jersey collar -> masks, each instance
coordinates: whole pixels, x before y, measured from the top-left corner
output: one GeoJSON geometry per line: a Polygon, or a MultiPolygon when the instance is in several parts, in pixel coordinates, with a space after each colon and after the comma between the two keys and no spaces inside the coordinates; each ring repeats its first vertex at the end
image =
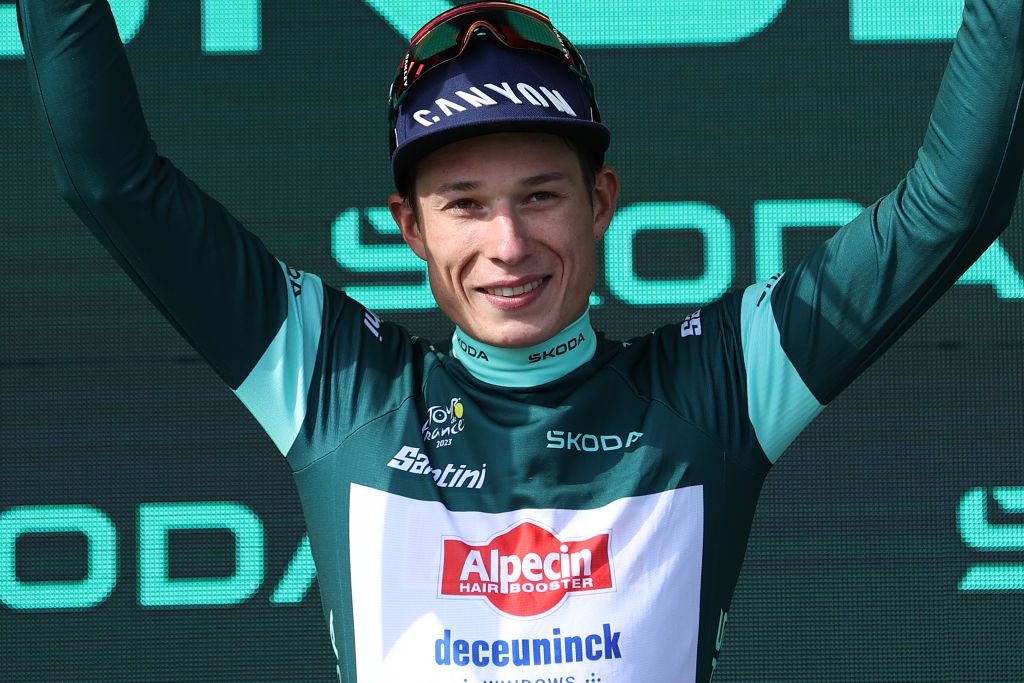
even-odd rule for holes
{"type": "Polygon", "coordinates": [[[534,387],[559,379],[589,361],[595,354],[597,346],[596,334],[590,323],[589,308],[581,317],[550,339],[535,346],[523,348],[504,348],[478,342],[456,327],[452,340],[452,356],[463,364],[470,373],[478,379],[490,384],[514,388],[534,387]]]}

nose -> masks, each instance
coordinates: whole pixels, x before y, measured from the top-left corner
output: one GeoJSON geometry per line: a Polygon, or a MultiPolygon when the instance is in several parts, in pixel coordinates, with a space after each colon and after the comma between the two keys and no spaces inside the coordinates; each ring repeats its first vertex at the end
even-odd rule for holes
{"type": "Polygon", "coordinates": [[[511,208],[506,206],[501,209],[493,218],[489,227],[487,256],[491,259],[509,265],[516,265],[529,257],[532,250],[532,242],[524,221],[511,208]]]}

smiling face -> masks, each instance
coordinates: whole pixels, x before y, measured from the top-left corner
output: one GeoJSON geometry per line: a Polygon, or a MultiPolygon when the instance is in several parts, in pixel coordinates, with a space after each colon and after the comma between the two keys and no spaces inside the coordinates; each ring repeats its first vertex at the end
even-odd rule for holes
{"type": "Polygon", "coordinates": [[[418,212],[408,199],[392,194],[389,206],[406,242],[427,264],[432,291],[443,312],[464,331],[478,341],[501,347],[525,347],[547,340],[584,314],[596,279],[596,241],[602,238],[614,213],[619,183],[613,170],[606,166],[597,172],[593,189],[586,187],[577,153],[559,136],[535,133],[500,133],[469,138],[438,149],[419,162],[415,185],[418,212]]]}

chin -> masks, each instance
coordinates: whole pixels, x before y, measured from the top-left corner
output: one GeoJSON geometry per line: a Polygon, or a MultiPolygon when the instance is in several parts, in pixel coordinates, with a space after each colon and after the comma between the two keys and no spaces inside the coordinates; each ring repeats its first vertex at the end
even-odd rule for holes
{"type": "Polygon", "coordinates": [[[560,328],[549,322],[539,324],[515,321],[507,321],[486,327],[487,334],[477,336],[470,332],[471,336],[482,342],[501,347],[512,348],[519,348],[532,346],[545,341],[556,334],[560,328]]]}

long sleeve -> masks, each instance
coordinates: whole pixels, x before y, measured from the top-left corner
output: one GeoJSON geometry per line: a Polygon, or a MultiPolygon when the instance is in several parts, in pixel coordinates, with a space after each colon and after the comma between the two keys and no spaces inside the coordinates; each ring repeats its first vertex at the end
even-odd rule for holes
{"type": "Polygon", "coordinates": [[[208,196],[170,162],[159,155],[145,122],[127,58],[106,0],[19,0],[17,4],[18,27],[24,44],[29,74],[60,194],[152,302],[234,390],[240,386],[280,332],[287,318],[299,323],[299,314],[305,314],[306,336],[318,337],[323,295],[318,278],[287,269],[220,204],[208,196]],[[291,294],[305,291],[304,301],[291,294]]]}
{"type": "Polygon", "coordinates": [[[1008,225],[1018,193],[1024,157],[1019,110],[1024,79],[1021,0],[969,0],[916,164],[897,187],[780,277],[750,286],[743,294],[741,320],[750,419],[764,451],[773,462],[806,424],[902,335],[979,257],[1008,225]]]}

